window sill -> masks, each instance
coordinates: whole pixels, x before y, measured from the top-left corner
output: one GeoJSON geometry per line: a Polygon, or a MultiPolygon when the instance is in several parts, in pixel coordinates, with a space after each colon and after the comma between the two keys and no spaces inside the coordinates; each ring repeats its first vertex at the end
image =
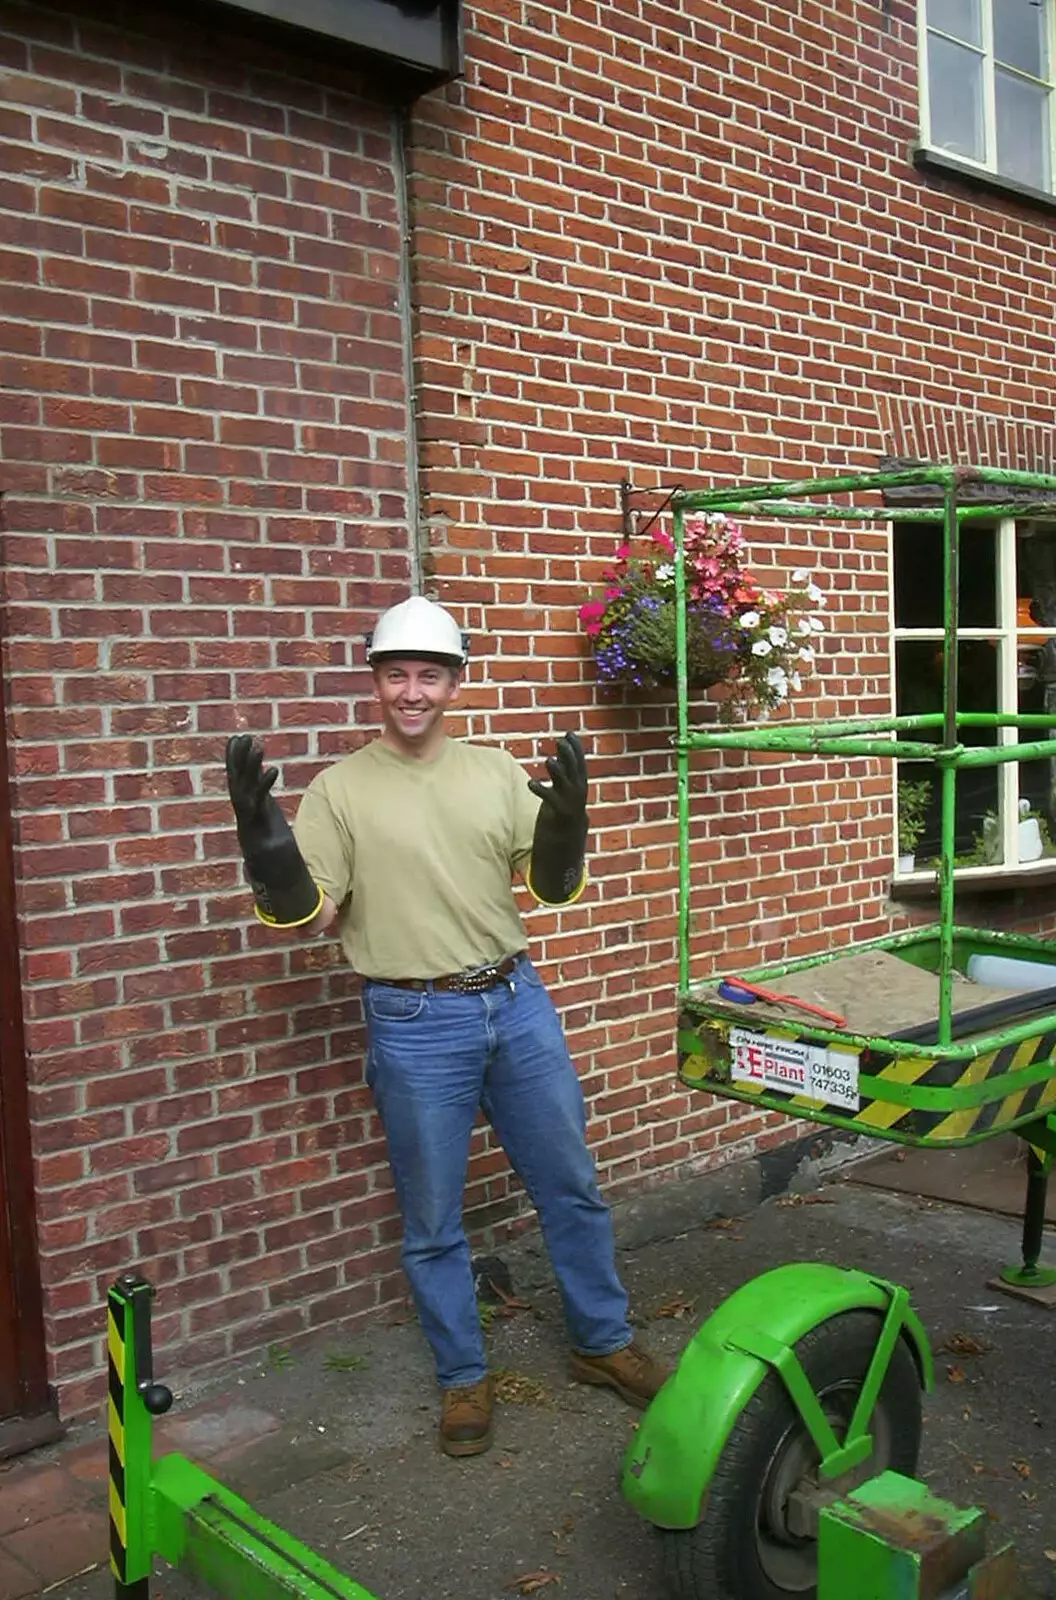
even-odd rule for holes
{"type": "Polygon", "coordinates": [[[999,196],[1019,199],[1052,213],[1056,213],[1056,194],[1048,193],[1003,176],[982,170],[945,152],[921,145],[914,145],[911,154],[914,166],[925,171],[960,178],[970,187],[999,196]]]}
{"type": "MultiPolygon", "coordinates": [[[[971,876],[955,873],[955,886],[958,897],[987,896],[1033,889],[1051,891],[1056,884],[1056,859],[1051,859],[1041,866],[988,872],[972,872],[971,876]]],[[[913,877],[893,878],[889,884],[890,899],[900,902],[927,903],[938,900],[937,872],[913,877]]]]}

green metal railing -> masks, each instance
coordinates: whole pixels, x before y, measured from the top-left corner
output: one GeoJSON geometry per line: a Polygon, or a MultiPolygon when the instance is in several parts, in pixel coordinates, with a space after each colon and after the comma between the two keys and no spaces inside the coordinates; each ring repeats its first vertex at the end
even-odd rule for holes
{"type": "Polygon", "coordinates": [[[172,1406],[172,1391],[154,1379],[151,1333],[152,1286],[137,1273],[126,1273],[108,1291],[109,1471],[110,1550],[115,1600],[148,1600],[155,1556],[180,1569],[221,1600],[376,1600],[369,1592],[179,1453],[153,1459],[153,1417],[162,1415],[172,1406]]]}
{"type": "Polygon", "coordinates": [[[674,495],[677,680],[677,769],[679,836],[679,990],[686,996],[690,981],[690,758],[692,751],[730,749],[849,758],[862,757],[934,762],[940,773],[941,823],[938,874],[939,999],[938,1044],[951,1044],[954,958],[954,888],[956,783],[959,770],[1038,758],[1056,759],[1056,737],[1019,742],[1018,733],[1055,726],[1056,717],[1037,714],[958,712],[957,661],[960,529],[965,520],[1056,518],[1056,476],[992,468],[936,467],[746,485],[674,495]],[[810,521],[941,522],[943,529],[943,711],[931,714],[806,723],[755,724],[735,730],[691,731],[689,724],[687,589],[684,552],[685,518],[695,512],[810,521]],[[816,498],[912,488],[933,488],[941,492],[941,505],[842,504],[816,498]],[[968,748],[960,741],[961,729],[1016,729],[1016,742],[968,748]],[[994,485],[998,492],[990,502],[980,497],[961,504],[961,494],[968,485],[994,485]],[[1037,490],[1039,498],[1016,502],[1001,497],[1000,489],[1037,490]],[[895,737],[932,729],[941,735],[936,741],[895,737]]]}

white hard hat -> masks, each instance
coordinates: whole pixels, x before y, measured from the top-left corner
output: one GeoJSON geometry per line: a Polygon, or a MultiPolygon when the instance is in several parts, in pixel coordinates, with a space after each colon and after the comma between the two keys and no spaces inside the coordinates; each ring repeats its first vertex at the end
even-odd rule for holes
{"type": "Polygon", "coordinates": [[[457,668],[463,667],[469,655],[469,637],[461,632],[451,614],[438,604],[420,596],[413,596],[383,612],[374,631],[366,636],[366,660],[371,664],[385,658],[436,659],[457,668]]]}

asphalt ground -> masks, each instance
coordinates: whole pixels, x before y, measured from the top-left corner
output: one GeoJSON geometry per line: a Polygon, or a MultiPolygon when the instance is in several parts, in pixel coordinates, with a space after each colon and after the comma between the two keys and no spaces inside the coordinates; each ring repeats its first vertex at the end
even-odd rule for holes
{"type": "MultiPolygon", "coordinates": [[[[536,1237],[503,1251],[521,1307],[490,1315],[487,1338],[502,1392],[494,1448],[481,1458],[454,1462],[438,1453],[435,1434],[437,1404],[427,1349],[412,1319],[289,1352],[275,1349],[217,1389],[186,1390],[182,1404],[211,1403],[212,1427],[223,1432],[225,1408],[253,1407],[275,1419],[274,1430],[216,1474],[263,1513],[327,1557],[380,1600],[502,1600],[521,1593],[584,1600],[666,1600],[657,1535],[621,1500],[619,1466],[636,1418],[615,1396],[569,1382],[557,1297],[536,1237]]],[[[861,1187],[848,1167],[822,1186],[753,1203],[753,1184],[728,1175],[724,1191],[660,1188],[619,1214],[620,1260],[639,1337],[672,1363],[708,1312],[751,1276],[794,1259],[856,1266],[907,1285],[936,1350],[936,1391],[927,1398],[920,1475],[944,1498],[989,1512],[994,1542],[1016,1541],[1024,1567],[1023,1600],[1052,1595],[1056,1555],[1056,1392],[1051,1373],[1056,1314],[997,1292],[987,1284],[1001,1265],[1018,1260],[1018,1225],[1009,1218],[861,1187]]],[[[102,1569],[49,1591],[60,1600],[110,1600],[112,1582],[102,1569]]],[[[189,1600],[202,1593],[182,1575],[160,1568],[150,1587],[154,1600],[189,1600]]]]}

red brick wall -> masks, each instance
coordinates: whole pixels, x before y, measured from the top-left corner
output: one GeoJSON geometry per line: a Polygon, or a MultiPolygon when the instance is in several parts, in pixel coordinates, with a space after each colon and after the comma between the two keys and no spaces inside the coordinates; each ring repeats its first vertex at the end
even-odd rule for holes
{"type": "MultiPolygon", "coordinates": [[[[593,1130],[606,1179],[635,1181],[692,1158],[744,1153],[788,1131],[728,1107],[673,1092],[676,873],[671,702],[600,695],[574,612],[619,542],[618,484],[710,486],[739,479],[875,468],[931,426],[978,412],[1053,426],[1053,219],[1021,202],[917,174],[908,155],[917,133],[915,7],[906,0],[781,0],[518,4],[481,0],[470,9],[466,79],[418,104],[412,138],[418,397],[424,493],[439,591],[492,631],[494,654],[475,693],[472,726],[538,755],[553,729],[586,728],[597,786],[592,888],[572,912],[533,918],[546,960],[563,971],[567,1022],[592,1098],[593,1130]]],[[[710,756],[695,762],[694,969],[822,949],[888,930],[892,773],[869,762],[775,764],[710,756]]],[[[889,710],[887,537],[880,529],[748,527],[761,570],[818,569],[833,625],[803,714],[889,710]]]]}
{"type": "Polygon", "coordinates": [[[292,794],[367,710],[360,640],[371,615],[409,586],[406,412],[392,112],[362,93],[357,77],[272,57],[224,34],[207,39],[167,7],[120,31],[84,15],[6,5],[0,20],[0,460],[10,716],[40,1236],[52,1368],[67,1415],[101,1394],[101,1289],[116,1272],[139,1264],[159,1285],[157,1336],[175,1360],[199,1365],[376,1305],[397,1294],[390,1196],[362,1082],[358,1007],[332,947],[291,948],[248,920],[219,762],[229,731],[261,730],[292,794]]]}
{"type": "MultiPolygon", "coordinates": [[[[0,434],[10,701],[39,1213],[52,1367],[69,1415],[101,1394],[100,1291],[116,1270],[139,1264],[159,1283],[158,1343],[173,1362],[200,1365],[376,1307],[402,1293],[384,1152],[362,1088],[359,1008],[332,946],[289,946],[248,921],[218,764],[231,725],[264,730],[290,795],[371,715],[351,644],[410,576],[393,135],[390,113],[329,69],[253,56],[244,43],[201,49],[186,23],[149,12],[120,31],[72,13],[7,5],[0,20],[0,434]]],[[[915,62],[909,1],[742,6],[486,2],[468,11],[466,80],[419,103],[413,127],[417,406],[433,586],[479,633],[465,726],[536,760],[556,729],[586,728],[596,786],[593,884],[575,910],[531,916],[532,940],[554,978],[586,1087],[602,1174],[613,1189],[750,1151],[788,1129],[673,1090],[675,853],[671,704],[599,697],[574,612],[618,540],[617,487],[876,464],[919,418],[963,406],[1052,425],[1050,219],[913,172],[915,62]]],[[[695,767],[695,945],[699,965],[840,943],[885,929],[891,780],[872,765],[772,767],[705,757],[695,767]]],[[[757,568],[819,567],[835,621],[807,710],[887,708],[887,540],[831,527],[764,530],[757,568]]],[[[474,1223],[506,1223],[521,1208],[500,1155],[479,1146],[468,1193],[474,1223]]]]}

